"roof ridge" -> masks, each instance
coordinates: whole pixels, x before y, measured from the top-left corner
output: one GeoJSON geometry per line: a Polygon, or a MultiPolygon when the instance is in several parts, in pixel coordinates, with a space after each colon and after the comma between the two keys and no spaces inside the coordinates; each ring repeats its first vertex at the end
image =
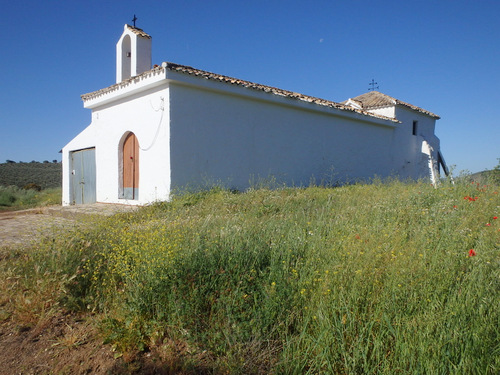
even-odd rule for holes
{"type": "Polygon", "coordinates": [[[148,34],[143,31],[143,29],[139,28],[138,27],[127,24],[126,23],[126,27],[136,34],[140,36],[145,37],[149,39],[153,38],[148,34]]]}
{"type": "Polygon", "coordinates": [[[396,105],[399,100],[391,96],[381,92],[374,90],[375,91],[370,91],[376,93],[383,96],[391,101],[393,101],[396,105]]]}
{"type": "Polygon", "coordinates": [[[180,73],[198,76],[211,80],[238,85],[244,87],[262,91],[276,95],[311,103],[323,106],[351,112],[393,122],[400,122],[396,119],[361,109],[354,108],[350,106],[340,103],[278,88],[228,76],[222,75],[180,64],[171,62],[163,62],[161,66],[155,65],[152,69],[123,81],[97,91],[81,95],[81,98],[85,101],[118,89],[125,86],[134,81],[148,76],[155,71],[160,71],[166,69],[180,73]]]}
{"type": "Polygon", "coordinates": [[[176,63],[168,62],[161,64],[170,70],[181,71],[188,74],[201,75],[208,79],[212,79],[228,83],[241,85],[247,88],[252,88],[291,98],[325,106],[357,113],[364,115],[394,122],[400,122],[390,117],[377,114],[364,110],[351,107],[341,103],[295,92],[253,82],[219,74],[176,63]]]}

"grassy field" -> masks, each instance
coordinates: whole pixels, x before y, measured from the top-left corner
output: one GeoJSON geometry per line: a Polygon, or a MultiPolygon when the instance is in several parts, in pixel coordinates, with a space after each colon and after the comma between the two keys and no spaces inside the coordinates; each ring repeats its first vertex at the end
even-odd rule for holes
{"type": "Polygon", "coordinates": [[[36,162],[26,163],[21,162],[19,163],[0,163],[0,186],[15,186],[22,188],[29,184],[35,184],[39,186],[43,189],[52,188],[60,188],[62,179],[62,170],[61,163],[51,163],[47,162],[43,163],[36,162]]]}
{"type": "Polygon", "coordinates": [[[10,186],[6,187],[0,185],[0,211],[10,210],[16,210],[53,205],[61,204],[61,188],[50,188],[39,191],[31,189],[22,189],[15,186],[10,186]]]}
{"type": "Polygon", "coordinates": [[[111,344],[118,355],[131,360],[146,350],[175,373],[296,374],[496,374],[500,373],[500,188],[494,185],[472,183],[442,184],[437,190],[427,183],[405,183],[393,181],[333,188],[259,189],[237,194],[219,189],[179,196],[171,202],[146,207],[135,213],[91,220],[83,227],[40,242],[30,249],[13,251],[0,258],[0,319],[34,327],[61,309],[97,317],[105,342],[111,344]]]}
{"type": "Polygon", "coordinates": [[[18,163],[0,163],[0,211],[25,209],[40,206],[45,206],[55,204],[61,204],[61,190],[62,172],[61,163],[36,162],[26,163],[22,162],[18,163]]]}

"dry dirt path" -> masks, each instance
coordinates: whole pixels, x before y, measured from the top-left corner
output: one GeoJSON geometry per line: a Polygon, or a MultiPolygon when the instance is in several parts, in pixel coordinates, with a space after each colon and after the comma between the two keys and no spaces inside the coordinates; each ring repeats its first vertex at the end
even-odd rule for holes
{"type": "Polygon", "coordinates": [[[75,225],[83,216],[96,214],[103,215],[110,215],[120,212],[135,210],[138,207],[121,205],[96,203],[96,204],[72,206],[65,207],[59,206],[53,206],[20,211],[0,212],[0,247],[7,246],[19,246],[35,240],[48,232],[56,232],[65,226],[71,225],[75,225]]]}

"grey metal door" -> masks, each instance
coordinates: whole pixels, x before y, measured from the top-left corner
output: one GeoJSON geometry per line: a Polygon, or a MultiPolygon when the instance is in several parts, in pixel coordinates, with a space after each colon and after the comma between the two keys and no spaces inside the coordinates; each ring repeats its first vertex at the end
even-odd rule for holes
{"type": "Polygon", "coordinates": [[[75,151],[71,153],[72,179],[71,177],[72,189],[71,188],[72,195],[71,200],[73,204],[87,204],[96,202],[96,173],[95,152],[95,148],[85,149],[86,150],[75,151]]]}

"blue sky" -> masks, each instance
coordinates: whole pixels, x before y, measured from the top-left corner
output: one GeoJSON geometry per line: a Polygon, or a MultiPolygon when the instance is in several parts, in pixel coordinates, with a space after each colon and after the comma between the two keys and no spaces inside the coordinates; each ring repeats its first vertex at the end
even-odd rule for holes
{"type": "Polygon", "coordinates": [[[379,84],[379,91],[440,115],[436,130],[444,157],[456,174],[463,170],[473,172],[494,168],[500,157],[500,122],[499,118],[500,88],[500,0],[356,1],[273,1],[159,1],[153,2],[125,1],[20,1],[2,2],[2,34],[0,38],[0,67],[3,73],[0,83],[0,161],[60,160],[59,150],[90,123],[90,110],[84,109],[79,95],[115,84],[115,46],[126,24],[137,14],[137,25],[153,37],[153,65],[168,61],[335,101],[341,101],[365,93],[372,78],[379,84]]]}

